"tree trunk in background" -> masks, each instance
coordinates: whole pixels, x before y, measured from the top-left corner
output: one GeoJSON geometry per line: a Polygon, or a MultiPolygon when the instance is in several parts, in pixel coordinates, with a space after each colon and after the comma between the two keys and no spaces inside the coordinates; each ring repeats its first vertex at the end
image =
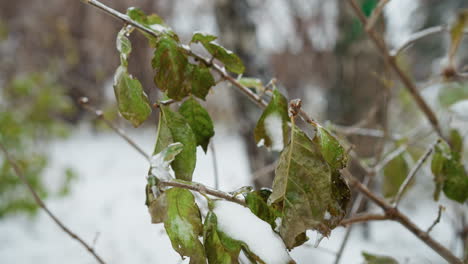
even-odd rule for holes
{"type": "MultiPolygon", "coordinates": [[[[230,49],[240,57],[246,68],[244,76],[252,76],[266,80],[268,75],[268,70],[266,62],[266,56],[259,50],[256,35],[256,26],[250,15],[250,10],[249,1],[245,0],[227,1],[229,0],[217,0],[215,3],[215,14],[219,29],[219,39],[226,48],[230,49]]],[[[242,94],[238,92],[233,92],[232,97],[236,102],[238,118],[238,125],[241,134],[245,141],[249,157],[251,170],[254,172],[263,167],[274,162],[273,155],[264,149],[261,149],[256,146],[253,135],[253,130],[257,121],[261,114],[256,105],[251,102],[242,94]]],[[[266,176],[255,180],[255,185],[259,187],[271,185],[272,177],[266,176]]]]}

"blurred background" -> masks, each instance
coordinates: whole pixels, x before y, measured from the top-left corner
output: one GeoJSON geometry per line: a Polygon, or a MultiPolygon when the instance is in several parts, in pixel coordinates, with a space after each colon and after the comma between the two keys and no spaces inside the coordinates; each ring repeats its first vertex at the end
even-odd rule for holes
{"type": "MultiPolygon", "coordinates": [[[[113,75],[120,62],[114,39],[122,24],[106,14],[80,1],[36,1],[0,1],[0,140],[19,162],[25,174],[50,207],[65,223],[95,246],[97,251],[110,263],[180,263],[180,258],[172,249],[162,227],[151,224],[144,201],[144,189],[148,164],[138,153],[78,104],[78,98],[86,96],[93,107],[102,109],[106,117],[125,131],[150,154],[156,138],[157,111],[138,129],[133,128],[118,115],[112,84],[113,75]]],[[[304,110],[336,133],[368,164],[374,164],[403,145],[408,150],[395,156],[375,178],[371,186],[377,192],[389,198],[402,180],[384,175],[406,174],[435,137],[425,119],[367,37],[365,31],[345,1],[323,0],[106,0],[105,4],[122,12],[132,5],[149,13],[158,13],[186,44],[194,31],[203,31],[219,36],[219,42],[239,55],[247,67],[244,76],[260,78],[266,85],[273,77],[289,99],[302,98],[304,110]]],[[[4,156],[0,155],[0,263],[93,263],[93,259],[74,241],[61,231],[37,208],[30,195],[14,174],[4,156]]],[[[221,190],[231,191],[243,186],[270,187],[277,154],[256,147],[252,128],[262,112],[244,96],[224,83],[219,83],[207,97],[206,106],[215,122],[214,146],[218,162],[221,190]]],[[[397,57],[399,64],[421,88],[421,92],[442,121],[445,131],[456,127],[463,137],[468,130],[468,87],[463,78],[447,79],[444,73],[451,36],[443,31],[416,42],[397,57]]],[[[385,36],[390,50],[398,48],[416,32],[434,26],[452,24],[461,9],[468,7],[468,2],[463,0],[392,0],[384,7],[384,14],[374,27],[385,36]]],[[[429,167],[425,166],[418,174],[416,182],[404,198],[403,209],[423,229],[435,220],[439,203],[447,208],[433,234],[436,239],[461,257],[466,248],[468,208],[443,198],[438,203],[431,200],[434,187],[429,167]]],[[[390,255],[404,263],[445,263],[433,251],[396,223],[370,223],[356,226],[343,254],[342,263],[362,263],[361,250],[390,255]]],[[[153,82],[154,73],[150,64],[153,51],[141,34],[131,34],[133,49],[128,70],[141,81],[152,103],[161,96],[153,82]]],[[[319,247],[313,247],[315,234],[310,232],[311,241],[291,253],[298,263],[333,263],[346,231],[338,227],[319,247]]],[[[199,150],[194,180],[214,186],[213,152],[204,153],[199,150]]],[[[457,71],[468,71],[468,40],[463,40],[456,57],[457,71]]],[[[378,0],[359,0],[360,7],[368,17],[377,4],[378,0]]],[[[349,166],[359,176],[365,172],[351,162],[349,166]]],[[[378,211],[369,204],[361,210],[378,211]]]]}

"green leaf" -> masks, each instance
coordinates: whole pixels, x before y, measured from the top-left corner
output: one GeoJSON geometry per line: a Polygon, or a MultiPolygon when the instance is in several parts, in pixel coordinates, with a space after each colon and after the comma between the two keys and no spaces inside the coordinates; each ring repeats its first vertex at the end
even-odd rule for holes
{"type": "Polygon", "coordinates": [[[157,71],[154,80],[159,89],[163,91],[167,91],[167,95],[174,100],[181,100],[190,93],[190,86],[187,81],[190,77],[192,68],[187,65],[189,65],[187,57],[183,50],[179,47],[177,42],[172,38],[164,36],[158,41],[152,62],[152,67],[157,71]]]}
{"type": "Polygon", "coordinates": [[[217,38],[215,36],[198,32],[193,35],[191,42],[196,43],[201,43],[205,48],[212,56],[218,60],[223,63],[227,70],[235,73],[240,74],[244,72],[245,68],[240,58],[231,51],[226,49],[213,41],[217,38]]]}
{"type": "Polygon", "coordinates": [[[255,89],[255,93],[259,94],[260,93],[264,91],[265,89],[261,80],[257,78],[255,78],[243,77],[238,80],[239,83],[248,88],[252,88],[255,89]]]}
{"type": "Polygon", "coordinates": [[[197,145],[202,147],[206,154],[208,145],[210,140],[214,135],[214,129],[212,120],[207,111],[199,104],[195,98],[191,97],[183,103],[180,108],[179,111],[182,116],[184,116],[191,128],[195,136],[197,145]]]}
{"type": "Polygon", "coordinates": [[[223,233],[217,230],[217,218],[215,214],[210,211],[207,215],[205,219],[203,236],[204,240],[205,252],[208,259],[208,264],[224,264],[239,263],[238,260],[241,248],[241,244],[237,241],[232,239],[223,233]]]}
{"type": "Polygon", "coordinates": [[[331,228],[334,228],[339,225],[341,221],[346,214],[346,210],[349,203],[351,199],[351,191],[348,184],[338,170],[332,171],[332,178],[331,191],[332,200],[328,207],[328,213],[332,216],[325,220],[325,224],[331,228]]]}
{"type": "Polygon", "coordinates": [[[344,181],[340,183],[340,178],[333,177],[332,173],[339,173],[336,171],[332,171],[329,165],[322,156],[319,146],[311,140],[301,131],[294,124],[292,128],[291,141],[281,154],[273,184],[273,191],[269,198],[268,203],[271,204],[283,201],[283,206],[282,213],[283,217],[279,232],[289,250],[295,245],[297,237],[308,229],[314,229],[320,232],[323,236],[328,236],[335,223],[338,223],[344,217],[344,213],[340,208],[345,205],[341,204],[349,194],[349,189],[344,181]],[[331,208],[333,212],[329,211],[331,208]]]}
{"type": "Polygon", "coordinates": [[[189,190],[178,188],[171,188],[165,192],[166,206],[166,216],[164,220],[164,225],[173,247],[180,255],[190,257],[190,264],[205,264],[206,262],[205,252],[203,246],[197,237],[202,236],[203,228],[200,212],[193,195],[189,190]]]}
{"type": "Polygon", "coordinates": [[[325,128],[318,126],[317,129],[317,134],[314,140],[316,140],[320,147],[320,150],[324,158],[330,166],[334,169],[341,169],[345,167],[347,163],[347,156],[345,151],[336,138],[331,135],[325,128]]]}
{"type": "Polygon", "coordinates": [[[457,129],[451,129],[450,132],[450,142],[451,142],[454,159],[457,161],[460,161],[462,156],[463,148],[463,138],[457,129]]]}
{"type": "Polygon", "coordinates": [[[179,142],[183,144],[183,149],[180,154],[177,155],[171,165],[175,173],[176,178],[184,180],[191,181],[193,172],[196,164],[196,138],[189,124],[181,114],[173,111],[167,106],[161,106],[160,120],[159,120],[157,140],[154,154],[159,153],[171,143],[179,142]]]}
{"type": "Polygon", "coordinates": [[[200,66],[194,66],[192,74],[192,94],[196,96],[201,99],[205,100],[206,97],[211,87],[215,85],[215,81],[209,69],[202,65],[198,65],[200,66]]]}
{"type": "Polygon", "coordinates": [[[468,23],[468,10],[463,10],[458,14],[457,19],[450,29],[451,40],[449,54],[449,60],[450,64],[453,64],[453,61],[458,49],[464,34],[463,32],[465,28],[468,23]]]}
{"type": "Polygon", "coordinates": [[[288,124],[289,119],[287,110],[288,104],[287,99],[276,89],[275,89],[271,100],[263,112],[259,120],[258,121],[254,131],[254,137],[256,142],[259,146],[263,145],[270,149],[277,151],[281,151],[288,142],[288,133],[289,129],[288,124]]]}
{"type": "Polygon", "coordinates": [[[264,221],[270,224],[274,231],[277,227],[277,223],[275,222],[277,218],[282,216],[281,207],[277,204],[268,205],[268,199],[272,192],[271,190],[267,189],[262,189],[260,190],[246,193],[244,195],[247,206],[251,211],[251,212],[264,221]]]}
{"type": "Polygon", "coordinates": [[[391,257],[385,256],[376,255],[364,252],[362,252],[362,254],[366,262],[364,263],[367,264],[398,264],[398,263],[395,259],[391,257]]]}
{"type": "Polygon", "coordinates": [[[127,9],[127,15],[133,20],[143,25],[148,26],[156,24],[164,25],[164,23],[163,19],[158,16],[159,15],[154,14],[147,16],[141,9],[133,7],[131,7],[127,9]]]}
{"type": "Polygon", "coordinates": [[[130,75],[128,73],[126,67],[120,66],[116,71],[114,78],[114,90],[118,105],[119,111],[124,118],[128,120],[132,123],[134,127],[137,127],[147,119],[151,113],[151,106],[149,105],[149,101],[146,95],[143,90],[141,83],[130,75]]]}
{"type": "Polygon", "coordinates": [[[387,164],[384,169],[384,180],[382,185],[384,197],[388,198],[396,195],[401,185],[404,181],[409,172],[409,168],[403,154],[400,154],[390,161],[387,164]]]}

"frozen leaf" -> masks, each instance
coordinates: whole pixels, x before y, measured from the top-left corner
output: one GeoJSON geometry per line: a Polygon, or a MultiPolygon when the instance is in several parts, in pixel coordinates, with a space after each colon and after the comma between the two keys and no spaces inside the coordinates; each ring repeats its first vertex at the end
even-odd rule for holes
{"type": "Polygon", "coordinates": [[[166,92],[169,97],[175,100],[180,100],[187,96],[190,92],[190,84],[186,81],[190,79],[191,71],[191,67],[188,66],[188,60],[186,55],[182,49],[174,39],[164,36],[158,41],[152,62],[152,67],[157,71],[154,80],[159,89],[166,92]]]}
{"type": "Polygon", "coordinates": [[[183,103],[180,108],[179,111],[182,116],[184,116],[191,128],[195,136],[197,145],[202,147],[206,153],[210,139],[214,136],[214,132],[213,123],[207,111],[199,104],[195,98],[191,97],[183,103]]]}
{"type": "Polygon", "coordinates": [[[308,229],[313,229],[319,231],[323,236],[328,236],[335,223],[339,222],[344,216],[344,210],[340,209],[349,194],[349,190],[345,182],[341,182],[341,178],[332,177],[332,173],[340,173],[332,170],[321,154],[320,147],[294,125],[292,125],[291,139],[289,145],[282,151],[276,171],[273,186],[273,193],[269,196],[268,204],[283,202],[282,213],[283,217],[279,231],[287,247],[291,249],[295,244],[297,237],[308,229]],[[333,215],[328,211],[333,208],[333,215]]]}
{"type": "Polygon", "coordinates": [[[462,39],[464,30],[468,23],[468,10],[464,10],[459,13],[455,22],[452,26],[450,30],[451,40],[449,54],[449,63],[453,65],[453,61],[458,49],[462,39]]]}
{"type": "Polygon", "coordinates": [[[289,119],[287,109],[287,99],[276,89],[275,89],[271,100],[263,112],[259,120],[258,121],[254,131],[254,135],[257,145],[263,145],[270,149],[277,151],[281,151],[288,142],[288,133],[289,129],[288,124],[289,119]]]}
{"type": "Polygon", "coordinates": [[[317,134],[315,138],[319,145],[323,156],[329,165],[334,169],[341,169],[345,167],[347,163],[347,158],[346,153],[344,149],[340,144],[337,139],[328,132],[325,128],[318,126],[317,129],[317,134]]]}
{"type": "Polygon", "coordinates": [[[180,255],[190,257],[190,264],[206,264],[206,259],[204,249],[198,237],[202,235],[203,231],[203,227],[200,212],[193,195],[189,190],[178,188],[171,188],[165,192],[165,208],[160,208],[166,210],[166,214],[164,220],[164,225],[173,247],[180,255]]]}
{"type": "Polygon", "coordinates": [[[116,39],[116,47],[120,54],[121,58],[121,64],[125,66],[128,66],[127,60],[130,53],[132,49],[131,43],[127,36],[126,35],[128,34],[128,30],[127,26],[124,26],[119,32],[116,39]]]}
{"type": "Polygon", "coordinates": [[[362,254],[366,262],[364,263],[367,264],[398,264],[398,263],[394,258],[386,256],[383,256],[371,254],[366,252],[362,252],[362,254]]]}
{"type": "Polygon", "coordinates": [[[281,218],[281,207],[277,204],[268,205],[267,201],[272,192],[271,190],[267,189],[261,189],[261,190],[250,192],[244,194],[245,200],[248,207],[255,215],[264,221],[270,224],[274,231],[277,227],[277,218],[281,218]]]}
{"type": "MultiPolygon", "coordinates": [[[[171,38],[178,41],[178,36],[174,33],[170,27],[165,24],[162,18],[155,14],[147,15],[140,9],[135,7],[131,7],[127,9],[127,14],[132,20],[149,29],[153,31],[157,34],[162,36],[163,35],[171,38]]],[[[145,36],[152,41],[155,41],[154,37],[146,32],[142,31],[145,36]]]]}
{"type": "Polygon", "coordinates": [[[401,185],[404,181],[409,172],[409,168],[407,163],[402,153],[393,159],[385,166],[384,171],[384,180],[382,186],[383,190],[383,194],[386,198],[395,196],[398,192],[401,185]]]}
{"type": "Polygon", "coordinates": [[[119,111],[123,117],[131,122],[133,126],[137,127],[147,119],[151,113],[151,108],[147,97],[143,90],[141,83],[130,75],[128,73],[126,67],[120,66],[116,71],[114,78],[114,90],[118,105],[119,111]]]}
{"type": "Polygon", "coordinates": [[[226,49],[213,41],[217,38],[215,36],[198,32],[193,35],[191,42],[197,43],[201,43],[205,48],[212,56],[218,60],[223,63],[227,70],[235,73],[240,74],[244,72],[245,68],[242,62],[238,56],[231,51],[226,49]]]}
{"type": "Polygon", "coordinates": [[[154,153],[158,153],[172,143],[179,142],[183,145],[183,150],[175,158],[171,165],[171,166],[175,173],[176,178],[184,180],[191,181],[193,172],[196,164],[196,138],[190,126],[183,116],[177,112],[172,111],[168,106],[161,106],[160,109],[161,109],[156,145],[154,153]]]}
{"type": "Polygon", "coordinates": [[[178,142],[177,143],[173,143],[157,154],[151,157],[151,174],[156,177],[163,180],[170,180],[171,178],[170,171],[169,167],[171,163],[179,153],[183,150],[183,145],[178,142]]]}
{"type": "Polygon", "coordinates": [[[215,85],[215,81],[210,71],[207,67],[200,65],[198,66],[194,66],[191,78],[192,78],[192,94],[196,96],[201,99],[205,100],[206,97],[211,87],[215,85]]]}

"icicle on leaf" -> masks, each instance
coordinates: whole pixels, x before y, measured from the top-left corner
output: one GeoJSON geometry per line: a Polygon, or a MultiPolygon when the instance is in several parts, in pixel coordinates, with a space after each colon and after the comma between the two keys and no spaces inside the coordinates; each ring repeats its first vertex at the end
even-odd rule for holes
{"type": "Polygon", "coordinates": [[[317,129],[317,134],[314,140],[316,140],[320,147],[320,151],[327,162],[332,168],[337,170],[341,169],[345,167],[347,163],[347,158],[346,153],[344,149],[340,144],[337,139],[333,136],[324,128],[319,126],[317,129]]]}
{"type": "Polygon", "coordinates": [[[457,154],[453,151],[450,148],[444,141],[436,145],[431,165],[431,169],[434,176],[435,187],[434,199],[438,200],[441,189],[447,197],[458,202],[463,203],[468,199],[468,175],[462,163],[457,158],[457,154]]]}
{"type": "Polygon", "coordinates": [[[205,251],[198,237],[202,235],[203,231],[203,228],[200,211],[196,203],[193,195],[189,190],[178,188],[172,188],[164,192],[165,207],[160,207],[161,210],[165,210],[165,214],[163,220],[166,231],[171,241],[172,246],[182,257],[185,256],[190,257],[190,264],[205,264],[206,262],[205,251]]]}
{"type": "Polygon", "coordinates": [[[178,45],[178,44],[174,39],[164,36],[158,41],[152,62],[152,67],[156,70],[156,74],[153,80],[160,90],[165,91],[169,97],[175,100],[181,100],[190,93],[190,85],[187,80],[190,80],[191,71],[186,54],[184,52],[178,45]]]}
{"type": "Polygon", "coordinates": [[[247,206],[255,215],[264,221],[270,224],[274,231],[278,226],[278,221],[281,217],[281,210],[280,205],[276,204],[268,205],[267,201],[272,192],[271,190],[267,189],[262,189],[260,190],[246,193],[244,195],[247,206]]]}
{"type": "Polygon", "coordinates": [[[211,87],[215,85],[215,81],[209,69],[209,68],[206,67],[202,65],[198,65],[193,68],[192,77],[192,94],[196,96],[201,99],[205,100],[206,97],[211,87]]]}
{"type": "Polygon", "coordinates": [[[383,172],[384,174],[384,178],[382,186],[383,190],[383,195],[387,198],[395,196],[398,192],[401,185],[404,181],[408,174],[409,169],[408,165],[402,153],[390,161],[385,167],[383,172]]]}
{"type": "Polygon", "coordinates": [[[183,150],[175,158],[171,165],[171,166],[175,173],[176,178],[184,180],[191,181],[193,172],[196,164],[196,138],[190,126],[182,115],[173,111],[168,106],[160,106],[161,111],[159,119],[157,139],[154,153],[156,154],[160,152],[170,144],[176,142],[180,142],[183,146],[183,150]]]}
{"type": "Polygon", "coordinates": [[[463,37],[465,27],[468,25],[468,10],[464,10],[458,14],[457,19],[450,29],[451,40],[449,54],[449,61],[450,65],[453,65],[455,56],[460,45],[461,41],[463,37]]]}
{"type": "Polygon", "coordinates": [[[395,259],[391,257],[385,256],[376,255],[365,252],[362,252],[362,256],[363,256],[365,260],[365,264],[398,264],[398,263],[395,259]]]}
{"type": "Polygon", "coordinates": [[[226,49],[213,41],[217,38],[215,36],[199,32],[196,32],[193,36],[191,42],[194,43],[201,43],[205,48],[212,56],[218,60],[223,63],[227,70],[235,73],[240,74],[244,72],[245,68],[242,62],[238,56],[231,51],[226,49]]]}
{"type": "Polygon", "coordinates": [[[272,98],[258,121],[254,131],[254,136],[256,143],[260,146],[264,145],[269,149],[276,151],[281,151],[288,142],[288,133],[289,129],[288,124],[289,119],[287,110],[288,104],[287,99],[276,89],[274,89],[272,98]]]}
{"type": "Polygon", "coordinates": [[[336,173],[340,177],[338,171],[332,171],[328,164],[321,154],[320,147],[315,142],[311,140],[293,124],[291,135],[291,139],[289,145],[282,151],[276,171],[273,186],[273,191],[269,198],[268,203],[271,204],[283,201],[283,206],[282,213],[283,217],[279,231],[286,245],[290,249],[294,247],[297,237],[308,229],[313,229],[319,231],[323,236],[328,236],[331,230],[344,216],[344,211],[349,195],[349,189],[344,181],[340,178],[332,177],[336,173]]]}
{"type": "Polygon", "coordinates": [[[210,140],[214,135],[214,129],[212,120],[208,113],[198,102],[195,98],[191,97],[183,103],[180,108],[179,111],[182,116],[184,116],[191,128],[195,136],[197,145],[202,147],[206,154],[208,145],[210,140]]]}
{"type": "Polygon", "coordinates": [[[149,104],[149,100],[144,92],[141,84],[138,80],[134,78],[127,72],[127,68],[122,65],[116,70],[114,77],[114,90],[118,106],[119,111],[124,118],[128,120],[132,123],[134,127],[137,127],[147,119],[151,113],[151,108],[149,104]]]}

